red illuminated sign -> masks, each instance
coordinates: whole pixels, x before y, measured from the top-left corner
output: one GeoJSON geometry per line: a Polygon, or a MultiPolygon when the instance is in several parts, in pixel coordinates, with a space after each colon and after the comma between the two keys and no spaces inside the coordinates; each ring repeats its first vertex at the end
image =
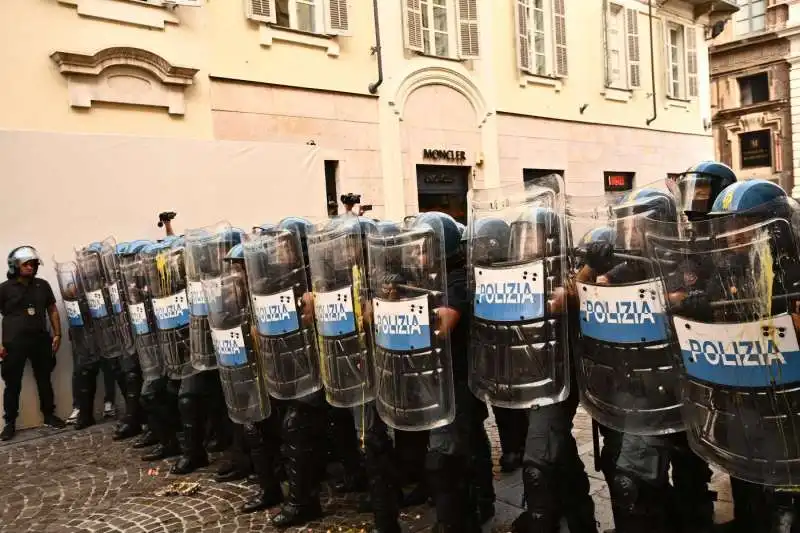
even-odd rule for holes
{"type": "Polygon", "coordinates": [[[615,192],[632,190],[635,173],[629,172],[604,172],[604,186],[606,192],[615,192]]]}

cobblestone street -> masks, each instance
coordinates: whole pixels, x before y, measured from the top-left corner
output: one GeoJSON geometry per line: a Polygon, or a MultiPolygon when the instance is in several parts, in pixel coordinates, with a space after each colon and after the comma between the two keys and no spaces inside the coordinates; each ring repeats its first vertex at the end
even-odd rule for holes
{"type": "MultiPolygon", "coordinates": [[[[111,440],[113,424],[105,424],[79,432],[69,429],[57,432],[44,429],[22,431],[15,440],[0,446],[0,531],[70,533],[86,532],[99,533],[123,532],[130,533],[180,532],[187,533],[237,533],[274,531],[265,513],[242,515],[238,513],[239,506],[254,493],[255,488],[246,482],[216,483],[211,479],[216,463],[190,476],[177,477],[169,475],[169,462],[150,464],[139,461],[139,451],[131,449],[129,443],[116,443],[111,440]],[[200,490],[191,496],[157,497],[155,493],[177,479],[200,482],[200,490]]],[[[359,532],[369,526],[369,515],[357,514],[357,496],[326,498],[324,520],[288,532],[359,532]]],[[[601,475],[593,470],[590,418],[580,409],[575,419],[575,432],[580,452],[590,476],[593,496],[597,506],[596,515],[602,530],[612,527],[608,491],[601,475]]],[[[484,529],[496,533],[508,531],[508,525],[520,511],[522,492],[519,472],[501,476],[498,471],[496,479],[498,497],[496,518],[484,529]]],[[[429,531],[431,522],[431,508],[424,506],[406,510],[403,519],[410,532],[429,531]]],[[[730,500],[726,478],[715,475],[715,489],[721,492],[717,510],[718,521],[730,516],[730,500]]],[[[487,423],[496,461],[500,451],[496,428],[491,417],[487,423]]]]}

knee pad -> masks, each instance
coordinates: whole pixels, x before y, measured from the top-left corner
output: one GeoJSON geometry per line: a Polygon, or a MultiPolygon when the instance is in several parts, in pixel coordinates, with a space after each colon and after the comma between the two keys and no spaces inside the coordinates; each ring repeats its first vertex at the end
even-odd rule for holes
{"type": "Polygon", "coordinates": [[[544,469],[537,465],[533,464],[524,464],[522,473],[523,479],[526,486],[530,485],[530,487],[538,491],[549,485],[550,473],[545,471],[544,469]]]}
{"type": "Polygon", "coordinates": [[[178,397],[178,408],[181,416],[194,416],[198,413],[199,409],[199,400],[196,396],[192,395],[183,395],[178,397]]]}
{"type": "Polygon", "coordinates": [[[612,499],[612,503],[620,507],[627,509],[633,509],[638,501],[640,496],[640,490],[639,483],[631,476],[627,474],[618,472],[613,477],[609,489],[612,499]]]}

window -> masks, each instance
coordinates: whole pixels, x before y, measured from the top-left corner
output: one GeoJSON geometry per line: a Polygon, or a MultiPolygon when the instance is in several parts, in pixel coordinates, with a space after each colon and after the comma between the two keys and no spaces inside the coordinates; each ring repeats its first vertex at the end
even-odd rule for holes
{"type": "Polygon", "coordinates": [[[338,195],[337,178],[339,161],[335,160],[324,160],[327,210],[328,216],[332,217],[338,215],[338,195]]]}
{"type": "Polygon", "coordinates": [[[479,54],[479,41],[477,0],[401,0],[403,7],[405,45],[407,49],[428,55],[446,58],[459,59],[477,58],[479,54]]]}
{"type": "Polygon", "coordinates": [[[540,76],[559,77],[566,77],[568,70],[566,31],[565,0],[516,0],[516,11],[518,66],[521,71],[540,76]]]}
{"type": "Polygon", "coordinates": [[[290,29],[311,33],[333,35],[349,35],[349,22],[347,0],[246,0],[247,17],[251,19],[290,29]]]}
{"type": "Polygon", "coordinates": [[[628,89],[640,86],[640,67],[638,21],[638,12],[633,9],[624,9],[621,5],[605,1],[605,14],[606,82],[607,87],[622,89],[628,89]]]}
{"type": "Polygon", "coordinates": [[[769,92],[768,74],[765,72],[754,75],[738,78],[738,82],[740,94],[740,106],[745,106],[762,102],[766,102],[770,99],[769,92]]]}
{"type": "Polygon", "coordinates": [[[735,16],[735,34],[740,35],[761,31],[765,29],[765,16],[766,0],[738,0],[739,10],[735,16]]]}
{"type": "Polygon", "coordinates": [[[698,70],[697,47],[697,29],[692,26],[666,21],[664,24],[666,29],[665,48],[665,61],[667,72],[667,96],[676,99],[688,99],[698,96],[698,70]]]}
{"type": "Polygon", "coordinates": [[[548,169],[529,169],[523,169],[523,181],[526,186],[536,186],[548,188],[558,193],[562,193],[565,191],[559,190],[561,186],[558,180],[553,177],[558,176],[563,180],[564,174],[564,170],[548,169]]]}

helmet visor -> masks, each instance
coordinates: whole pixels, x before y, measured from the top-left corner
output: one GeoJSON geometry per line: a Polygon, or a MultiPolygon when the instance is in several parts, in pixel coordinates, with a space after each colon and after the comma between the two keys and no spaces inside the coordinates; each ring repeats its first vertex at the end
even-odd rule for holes
{"type": "Polygon", "coordinates": [[[678,184],[679,194],[678,203],[680,212],[700,213],[705,214],[710,212],[714,201],[712,182],[711,178],[697,175],[689,175],[680,180],[678,184]]]}

